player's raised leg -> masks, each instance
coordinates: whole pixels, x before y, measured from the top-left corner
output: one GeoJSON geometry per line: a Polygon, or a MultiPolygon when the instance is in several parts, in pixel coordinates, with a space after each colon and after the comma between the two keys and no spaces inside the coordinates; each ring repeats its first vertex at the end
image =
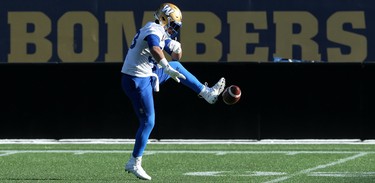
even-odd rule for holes
{"type": "MultiPolygon", "coordinates": [[[[195,92],[201,97],[205,99],[208,103],[213,104],[217,102],[219,96],[223,91],[225,87],[225,78],[222,77],[213,87],[208,87],[207,84],[203,84],[179,62],[177,61],[172,61],[168,63],[171,65],[172,69],[173,68],[185,76],[187,78],[181,80],[181,83],[193,90],[195,92]]],[[[164,81],[169,77],[164,75],[160,77],[162,83],[164,81]]]]}
{"type": "Polygon", "coordinates": [[[225,87],[225,78],[223,77],[212,87],[207,87],[207,85],[205,85],[205,86],[199,94],[199,96],[200,96],[205,99],[208,103],[213,104],[217,102],[219,96],[223,91],[225,87]]]}

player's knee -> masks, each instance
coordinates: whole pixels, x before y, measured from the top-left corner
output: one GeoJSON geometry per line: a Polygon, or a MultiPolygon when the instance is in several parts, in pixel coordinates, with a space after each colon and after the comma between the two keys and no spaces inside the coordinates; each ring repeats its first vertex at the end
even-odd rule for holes
{"type": "Polygon", "coordinates": [[[153,129],[153,128],[155,124],[155,119],[154,115],[149,115],[151,116],[146,116],[146,120],[144,121],[147,121],[143,124],[146,125],[144,127],[149,129],[153,129]]]}
{"type": "Polygon", "coordinates": [[[144,128],[148,130],[152,130],[153,129],[155,124],[154,121],[149,121],[151,122],[148,122],[144,124],[144,128]]]}

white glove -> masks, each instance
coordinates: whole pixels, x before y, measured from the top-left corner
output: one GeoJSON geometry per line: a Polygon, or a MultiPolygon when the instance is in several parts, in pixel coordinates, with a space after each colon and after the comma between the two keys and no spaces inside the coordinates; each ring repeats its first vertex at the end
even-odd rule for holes
{"type": "Polygon", "coordinates": [[[179,43],[179,42],[175,40],[171,40],[168,44],[169,45],[167,45],[169,49],[173,52],[178,54],[181,53],[182,49],[181,48],[181,43],[179,43]]]}
{"type": "Polygon", "coordinates": [[[168,62],[164,57],[162,60],[160,60],[159,64],[164,68],[164,72],[165,72],[173,79],[177,82],[178,82],[179,84],[180,80],[179,78],[186,79],[186,77],[182,74],[180,73],[176,70],[171,67],[168,62]]]}

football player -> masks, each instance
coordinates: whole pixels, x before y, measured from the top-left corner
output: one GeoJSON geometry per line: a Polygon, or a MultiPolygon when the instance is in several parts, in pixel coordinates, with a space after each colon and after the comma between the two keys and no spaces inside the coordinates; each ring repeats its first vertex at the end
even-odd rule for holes
{"type": "Polygon", "coordinates": [[[159,84],[161,84],[170,78],[188,87],[209,103],[213,104],[218,100],[218,96],[223,92],[225,85],[225,79],[221,78],[213,87],[209,87],[202,83],[193,75],[189,71],[185,69],[179,61],[182,56],[182,51],[181,44],[175,39],[182,24],[182,15],[180,10],[176,5],[169,3],[163,3],[156,11],[154,15],[155,20],[148,23],[137,32],[128,51],[122,67],[122,88],[132,103],[135,112],[139,121],[139,127],[136,134],[134,148],[130,158],[125,167],[126,171],[132,173],[137,177],[144,180],[151,180],[151,178],[144,170],[141,165],[143,153],[146,147],[151,132],[155,123],[155,116],[153,96],[153,91],[159,91],[159,84]],[[167,61],[163,51],[164,49],[171,57],[172,62],[167,61]]]}

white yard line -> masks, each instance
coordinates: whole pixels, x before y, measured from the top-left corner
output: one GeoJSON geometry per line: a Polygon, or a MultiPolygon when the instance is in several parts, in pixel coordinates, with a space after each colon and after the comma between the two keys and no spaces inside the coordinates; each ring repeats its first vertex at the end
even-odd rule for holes
{"type": "Polygon", "coordinates": [[[375,172],[313,172],[308,175],[308,176],[323,177],[375,177],[375,172]]]}
{"type": "MultiPolygon", "coordinates": [[[[2,156],[8,156],[14,154],[18,153],[17,152],[9,151],[7,152],[2,153],[4,154],[0,154],[0,158],[2,156]]],[[[0,150],[0,152],[1,152],[1,151],[0,150]]]]}
{"type": "Polygon", "coordinates": [[[299,175],[303,174],[307,174],[316,170],[323,169],[328,167],[333,166],[344,163],[348,161],[353,160],[366,155],[370,153],[362,152],[360,153],[359,153],[349,157],[340,159],[334,162],[329,163],[327,164],[319,165],[315,167],[307,169],[291,174],[287,176],[285,176],[275,179],[265,182],[263,183],[274,183],[281,182],[299,175]]]}

